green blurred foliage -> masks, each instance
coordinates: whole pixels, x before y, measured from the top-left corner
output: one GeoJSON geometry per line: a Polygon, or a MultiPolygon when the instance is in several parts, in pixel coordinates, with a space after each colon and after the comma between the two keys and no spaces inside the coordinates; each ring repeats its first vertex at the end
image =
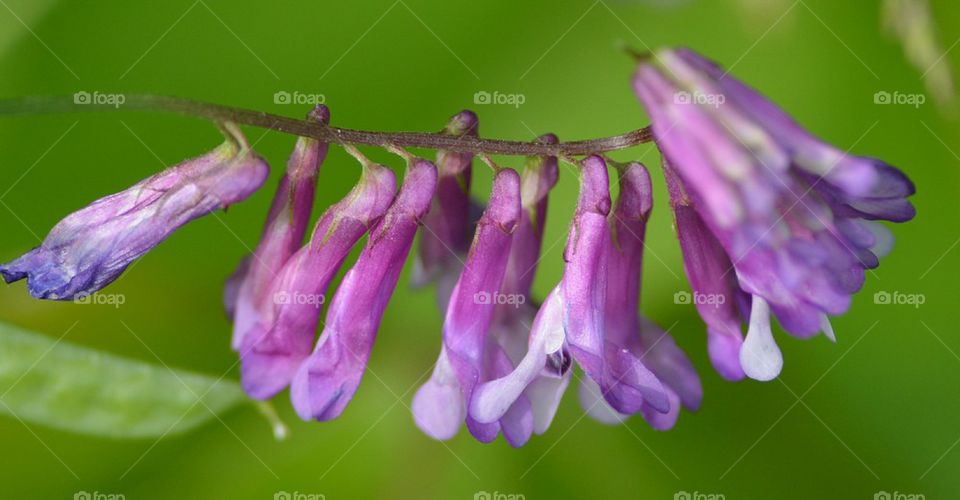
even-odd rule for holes
{"type": "MultiPolygon", "coordinates": [[[[839,341],[780,339],[786,362],[780,382],[727,384],[708,368],[702,324],[692,308],[673,304],[673,293],[687,289],[655,151],[650,145],[613,154],[617,160],[641,159],[654,169],[657,205],[649,231],[643,304],[645,313],[672,331],[700,369],[706,391],[702,410],[683,414],[673,432],[655,433],[638,419],[614,428],[586,419],[571,390],[549,432],[517,451],[502,442],[480,445],[464,431],[450,443],[432,442],[415,428],[407,406],[438,354],[441,319],[430,290],[412,291],[402,282],[386,314],[369,369],[356,398],[337,422],[299,423],[283,394],[276,405],[291,427],[291,439],[277,443],[263,419],[252,408],[239,409],[190,434],[159,440],[114,441],[76,435],[1,418],[0,435],[4,444],[0,483],[4,498],[65,498],[79,491],[122,493],[128,498],[271,498],[278,491],[324,494],[328,498],[470,498],[479,491],[546,497],[671,498],[678,491],[725,494],[726,498],[870,498],[880,490],[948,497],[959,489],[960,346],[954,317],[960,256],[956,203],[960,179],[960,126],[929,102],[921,107],[873,104],[876,91],[923,93],[920,72],[906,63],[900,46],[881,32],[878,2],[697,0],[667,7],[623,0],[559,2],[297,1],[45,2],[6,0],[0,9],[0,96],[149,91],[301,116],[307,107],[275,105],[274,92],[323,93],[337,125],[378,130],[437,130],[481,90],[525,94],[524,106],[477,106],[483,135],[527,140],[548,131],[571,140],[619,133],[648,123],[628,84],[633,63],[617,46],[689,45],[732,68],[732,73],[765,92],[818,135],[857,154],[879,156],[903,168],[918,184],[916,221],[896,228],[897,247],[875,272],[847,315],[834,321],[839,341]],[[874,304],[874,293],[924,294],[922,307],[874,304]]],[[[33,301],[20,284],[0,288],[0,320],[59,337],[77,321],[66,340],[153,363],[152,351],[169,366],[237,378],[221,301],[222,282],[257,239],[273,186],[224,214],[193,222],[134,266],[109,291],[127,296],[122,308],[33,301]],[[149,345],[149,350],[122,326],[121,320],[149,345]]],[[[121,113],[0,119],[0,225],[0,259],[10,259],[32,247],[62,215],[220,142],[215,128],[204,122],[170,115],[121,113]]],[[[551,202],[544,256],[534,289],[541,297],[561,275],[563,241],[577,187],[576,177],[566,167],[551,202]]],[[[333,147],[318,185],[318,204],[325,207],[347,192],[359,171],[344,151],[333,147]]],[[[275,184],[294,138],[250,129],[250,139],[273,164],[275,184]]],[[[960,36],[960,9],[948,0],[931,2],[946,48],[960,36]]],[[[489,173],[477,168],[477,196],[489,190],[489,173]]],[[[401,165],[385,153],[367,151],[376,158],[401,165]]],[[[960,67],[960,49],[946,57],[960,67]]]]}

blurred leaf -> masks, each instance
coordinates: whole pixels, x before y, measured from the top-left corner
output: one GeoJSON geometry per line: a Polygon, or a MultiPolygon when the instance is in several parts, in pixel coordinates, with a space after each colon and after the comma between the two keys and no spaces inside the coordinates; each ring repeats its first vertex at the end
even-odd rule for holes
{"type": "Polygon", "coordinates": [[[200,425],[246,400],[240,386],[233,382],[129,359],[62,341],[0,323],[0,392],[0,413],[6,413],[27,423],[36,423],[77,433],[118,438],[140,438],[159,437],[183,432],[200,425]]]}
{"type": "Polygon", "coordinates": [[[5,2],[2,10],[10,15],[0,17],[0,54],[3,54],[20,39],[31,35],[29,26],[33,26],[40,20],[59,2],[55,0],[33,0],[29,2],[5,2]]]}

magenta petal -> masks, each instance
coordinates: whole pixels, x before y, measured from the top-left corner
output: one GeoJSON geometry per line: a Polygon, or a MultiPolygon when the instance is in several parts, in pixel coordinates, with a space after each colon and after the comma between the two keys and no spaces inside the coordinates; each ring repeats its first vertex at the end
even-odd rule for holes
{"type": "Polygon", "coordinates": [[[368,244],[344,279],[330,304],[325,327],[315,350],[301,365],[293,381],[291,395],[294,407],[302,419],[330,420],[339,416],[355,393],[367,364],[383,313],[394,290],[411,247],[421,218],[428,209],[433,195],[437,177],[436,169],[431,162],[416,160],[411,164],[399,194],[384,216],[371,230],[368,244]]]}
{"type": "MultiPolygon", "coordinates": [[[[513,170],[503,169],[496,174],[489,203],[477,225],[476,233],[463,271],[451,295],[443,329],[443,353],[431,379],[417,394],[414,402],[421,401],[420,408],[414,407],[415,418],[431,427],[432,416],[418,414],[421,409],[430,409],[433,405],[428,403],[431,394],[437,394],[440,386],[449,387],[451,381],[448,375],[452,372],[455,376],[464,402],[470,402],[475,386],[484,380],[488,362],[486,347],[495,309],[491,299],[500,290],[506,270],[505,255],[509,255],[513,232],[520,216],[520,176],[513,170]]],[[[472,434],[483,443],[494,440],[501,427],[496,423],[479,423],[467,414],[467,425],[472,434]]]]}
{"type": "Polygon", "coordinates": [[[241,359],[241,382],[250,396],[256,399],[270,398],[289,384],[302,361],[310,354],[327,286],[354,245],[387,210],[393,200],[396,189],[395,176],[388,168],[378,165],[370,164],[365,166],[361,181],[348,196],[321,216],[310,242],[293,255],[280,272],[268,296],[272,302],[268,313],[261,316],[243,342],[239,350],[241,359]]]}
{"type": "MultiPolygon", "coordinates": [[[[414,285],[421,286],[440,279],[441,275],[457,272],[462,265],[462,259],[470,244],[470,191],[473,154],[437,150],[438,183],[432,208],[424,218],[420,239],[417,264],[413,278],[414,285]]],[[[450,119],[443,133],[455,136],[477,137],[478,132],[478,118],[472,111],[462,111],[450,119]]]]}
{"type": "Polygon", "coordinates": [[[736,275],[731,262],[717,240],[691,205],[677,178],[665,160],[665,170],[675,217],[675,224],[684,260],[684,266],[694,294],[715,300],[700,300],[695,304],[700,315],[708,327],[708,343],[710,358],[717,372],[728,380],[735,381],[743,379],[744,375],[739,362],[739,353],[743,338],[741,331],[741,320],[736,301],[737,294],[736,275]]]}
{"type": "Polygon", "coordinates": [[[596,155],[584,159],[581,166],[581,188],[577,208],[570,229],[564,256],[565,264],[563,280],[561,286],[564,305],[564,328],[572,355],[588,375],[598,381],[603,379],[604,320],[607,271],[607,254],[610,238],[607,216],[611,207],[607,169],[605,162],[596,155]]]}
{"type": "MultiPolygon", "coordinates": [[[[311,138],[300,137],[297,141],[287,164],[287,169],[281,180],[271,205],[261,239],[253,253],[241,262],[231,281],[243,279],[237,283],[228,282],[225,295],[236,293],[232,301],[235,312],[229,315],[235,320],[232,344],[233,349],[239,349],[250,325],[255,324],[263,313],[271,307],[269,294],[273,283],[286,263],[302,244],[311,214],[318,173],[327,153],[328,145],[311,138]],[[236,287],[235,292],[230,287],[236,287]]],[[[329,123],[329,110],[321,105],[314,109],[307,118],[320,123],[329,123]]],[[[229,308],[230,299],[225,297],[229,308]]]]}

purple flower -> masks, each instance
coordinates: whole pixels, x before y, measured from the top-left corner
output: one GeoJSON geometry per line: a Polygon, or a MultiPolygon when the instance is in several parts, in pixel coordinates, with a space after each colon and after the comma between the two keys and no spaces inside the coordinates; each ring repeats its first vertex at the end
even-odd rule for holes
{"type": "MultiPolygon", "coordinates": [[[[273,307],[269,292],[272,284],[284,265],[301,246],[307,229],[312,209],[317,176],[328,149],[328,144],[309,138],[300,137],[297,142],[287,164],[287,169],[281,180],[270,208],[260,242],[253,254],[242,261],[237,270],[227,283],[225,298],[229,315],[236,322],[232,345],[234,349],[239,349],[247,330],[257,323],[261,314],[273,307]]],[[[308,115],[308,119],[323,124],[329,123],[329,110],[321,104],[308,115]]]]}
{"type": "Polygon", "coordinates": [[[346,275],[331,303],[323,332],[313,353],[300,366],[291,386],[291,398],[298,415],[305,420],[332,420],[340,415],[355,393],[365,370],[383,313],[394,290],[411,247],[421,218],[429,210],[437,179],[437,169],[430,161],[411,160],[401,191],[382,219],[371,229],[369,241],[355,264],[346,275]]]}
{"type": "Polygon", "coordinates": [[[520,178],[514,170],[503,169],[496,174],[489,203],[477,225],[476,234],[463,271],[451,295],[443,329],[443,347],[431,378],[416,394],[413,404],[414,417],[417,424],[425,433],[437,439],[448,439],[454,436],[465,418],[469,430],[481,442],[490,442],[502,431],[506,439],[515,447],[526,442],[532,432],[533,421],[529,403],[525,398],[518,398],[497,421],[480,423],[465,412],[477,384],[508,374],[513,368],[509,358],[489,333],[495,310],[493,297],[499,294],[504,278],[514,230],[520,217],[521,207],[520,178]]]}
{"type": "MultiPolygon", "coordinates": [[[[472,218],[470,191],[473,154],[437,150],[437,166],[439,174],[435,198],[428,214],[424,217],[419,246],[419,254],[414,267],[412,281],[415,286],[423,286],[431,282],[436,282],[438,300],[441,310],[445,310],[453,287],[462,268],[465,255],[470,245],[472,218]]],[[[442,133],[460,137],[476,137],[478,133],[478,117],[471,111],[462,111],[451,118],[442,133]]]]}
{"type": "MultiPolygon", "coordinates": [[[[514,233],[505,276],[501,288],[501,303],[497,304],[492,334],[509,358],[513,366],[520,365],[527,351],[532,326],[536,324],[537,306],[533,301],[531,289],[539,262],[545,227],[549,192],[557,184],[559,169],[557,157],[528,157],[521,179],[521,215],[514,233]]],[[[536,378],[524,391],[532,406],[535,433],[542,434],[549,426],[555,414],[562,395],[572,375],[568,363],[564,369],[557,371],[547,371],[536,378]]],[[[547,134],[534,141],[543,144],[556,144],[560,141],[554,134],[547,134]]],[[[508,399],[511,404],[519,397],[515,395],[508,399]]],[[[509,409],[509,403],[503,410],[509,409]]]]}
{"type": "Polygon", "coordinates": [[[246,331],[242,336],[239,351],[241,362],[241,382],[248,394],[255,399],[269,399],[288,385],[302,362],[310,355],[327,286],[353,247],[372,225],[384,215],[394,198],[396,183],[394,174],[386,167],[369,162],[364,164],[362,178],[350,194],[323,214],[317,223],[309,243],[291,256],[271,284],[267,293],[268,307],[253,318],[254,322],[248,325],[236,325],[246,331]]]}
{"type": "Polygon", "coordinates": [[[221,146],[200,157],[188,160],[146,179],[123,191],[103,198],[66,217],[53,228],[41,245],[14,261],[0,266],[0,273],[7,284],[27,277],[29,293],[38,299],[69,300],[98,291],[119,277],[126,267],[160,243],[181,226],[201,216],[244,200],[259,188],[267,177],[269,168],[266,162],[252,151],[239,129],[230,122],[222,126],[227,139],[221,146]]]}
{"type": "Polygon", "coordinates": [[[779,375],[783,360],[770,330],[769,317],[772,312],[786,331],[804,339],[821,331],[833,339],[828,317],[846,312],[853,294],[862,287],[866,269],[877,267],[881,243],[890,239],[888,232],[872,220],[905,221],[914,217],[914,209],[906,198],[914,193],[914,186],[900,171],[876,159],[851,156],[814,137],[763,96],[724,72],[720,67],[687,49],[658,50],[650,60],[641,64],[633,80],[636,92],[652,118],[655,139],[675,175],[672,190],[687,270],[696,291],[707,291],[725,299],[723,311],[699,310],[710,327],[710,357],[727,379],[740,378],[733,355],[739,342],[739,307],[749,311],[749,329],[737,356],[741,370],[752,379],[769,380],[779,375]]]}
{"type": "MultiPolygon", "coordinates": [[[[645,232],[653,201],[650,177],[645,167],[639,163],[629,163],[619,167],[620,196],[609,217],[614,244],[609,247],[606,297],[605,340],[609,348],[630,352],[637,360],[638,370],[647,370],[663,384],[662,390],[669,400],[667,412],[645,400],[639,410],[653,427],[663,431],[672,428],[678,416],[681,403],[689,409],[697,410],[702,398],[702,387],[692,364],[669,335],[652,322],[637,315],[639,305],[645,232]]],[[[582,403],[589,413],[602,421],[618,422],[627,417],[608,405],[601,396],[598,385],[591,379],[584,379],[580,392],[582,403]]]]}
{"type": "Polygon", "coordinates": [[[710,301],[704,300],[696,301],[695,306],[707,326],[708,350],[709,357],[716,371],[727,380],[738,381],[745,377],[739,358],[743,339],[741,331],[742,316],[738,307],[738,299],[744,295],[739,286],[729,258],[715,237],[697,213],[676,174],[665,160],[664,171],[675,219],[675,225],[683,256],[685,269],[695,296],[715,298],[710,301]]]}
{"type": "MultiPolygon", "coordinates": [[[[673,422],[660,423],[656,415],[667,414],[679,405],[679,393],[692,409],[699,405],[700,393],[699,381],[690,364],[668,337],[649,323],[641,329],[637,319],[641,257],[643,246],[642,236],[650,206],[649,176],[639,163],[627,166],[621,180],[621,195],[614,213],[610,214],[609,183],[605,161],[593,155],[581,163],[581,191],[565,254],[566,265],[563,280],[550,294],[537,313],[530,334],[527,353],[510,374],[482,384],[475,392],[470,407],[470,415],[481,423],[498,419],[525,392],[535,405],[548,402],[553,411],[569,379],[571,356],[581,367],[598,390],[600,403],[624,414],[644,412],[658,428],[668,427],[673,422]],[[640,360],[650,355],[659,370],[673,385],[668,388],[640,360]],[[611,225],[617,229],[611,236],[611,225]],[[678,400],[671,406],[671,398],[678,400]]],[[[548,418],[537,422],[537,433],[543,432],[550,423],[548,418]]]]}

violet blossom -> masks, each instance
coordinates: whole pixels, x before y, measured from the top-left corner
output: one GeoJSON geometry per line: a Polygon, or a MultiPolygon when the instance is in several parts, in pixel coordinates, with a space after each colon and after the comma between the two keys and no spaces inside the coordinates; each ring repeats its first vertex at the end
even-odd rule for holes
{"type": "Polygon", "coordinates": [[[398,281],[423,215],[429,210],[437,180],[437,168],[428,161],[416,159],[411,161],[401,189],[396,199],[383,217],[370,231],[369,241],[353,267],[348,271],[330,304],[323,331],[313,353],[301,363],[291,387],[291,398],[298,415],[305,420],[331,420],[340,415],[355,393],[365,370],[383,314],[398,281]]]}
{"type": "MultiPolygon", "coordinates": [[[[635,90],[652,117],[654,136],[678,183],[671,192],[687,194],[673,205],[693,208],[696,213],[685,210],[678,218],[688,227],[680,232],[685,251],[695,247],[699,255],[686,257],[688,271],[695,286],[726,293],[726,303],[749,309],[748,332],[738,354],[740,368],[751,378],[767,381],[779,375],[783,359],[771,332],[769,317],[772,312],[786,332],[805,339],[821,331],[831,339],[834,335],[827,316],[843,314],[850,306],[851,296],[863,286],[866,270],[876,267],[890,232],[872,220],[903,222],[914,217],[914,209],[906,198],[915,192],[912,183],[897,169],[877,159],[852,156],[814,137],[763,96],[726,73],[720,67],[687,49],[659,49],[649,61],[641,63],[634,79],[635,90]],[[701,270],[696,264],[699,258],[712,262],[701,270]],[[745,292],[749,298],[740,300],[738,290],[745,292]],[[736,284],[729,282],[729,275],[736,276],[736,284]],[[731,266],[719,271],[728,259],[731,266]]],[[[739,375],[731,357],[738,341],[732,326],[740,321],[732,309],[708,319],[711,330],[711,357],[729,379],[739,375]]]]}
{"type": "Polygon", "coordinates": [[[241,382],[248,394],[255,399],[268,399],[287,386],[303,361],[309,356],[312,349],[327,287],[351,250],[372,225],[384,215],[393,200],[396,184],[394,173],[384,166],[369,162],[363,164],[363,174],[357,186],[341,201],[328,209],[319,219],[309,242],[292,255],[270,284],[265,296],[269,298],[268,308],[259,314],[243,335],[238,350],[241,361],[241,382]]]}
{"type": "Polygon", "coordinates": [[[224,143],[205,155],[185,161],[148,178],[121,192],[102,198],[64,218],[50,232],[41,245],[19,258],[0,267],[0,275],[8,283],[27,278],[29,293],[36,298],[56,300],[70,300],[94,293],[116,280],[131,263],[149,251],[186,223],[219,209],[224,209],[247,198],[263,184],[269,172],[268,164],[253,151],[237,126],[226,122],[221,128],[227,138],[224,143]]]}

